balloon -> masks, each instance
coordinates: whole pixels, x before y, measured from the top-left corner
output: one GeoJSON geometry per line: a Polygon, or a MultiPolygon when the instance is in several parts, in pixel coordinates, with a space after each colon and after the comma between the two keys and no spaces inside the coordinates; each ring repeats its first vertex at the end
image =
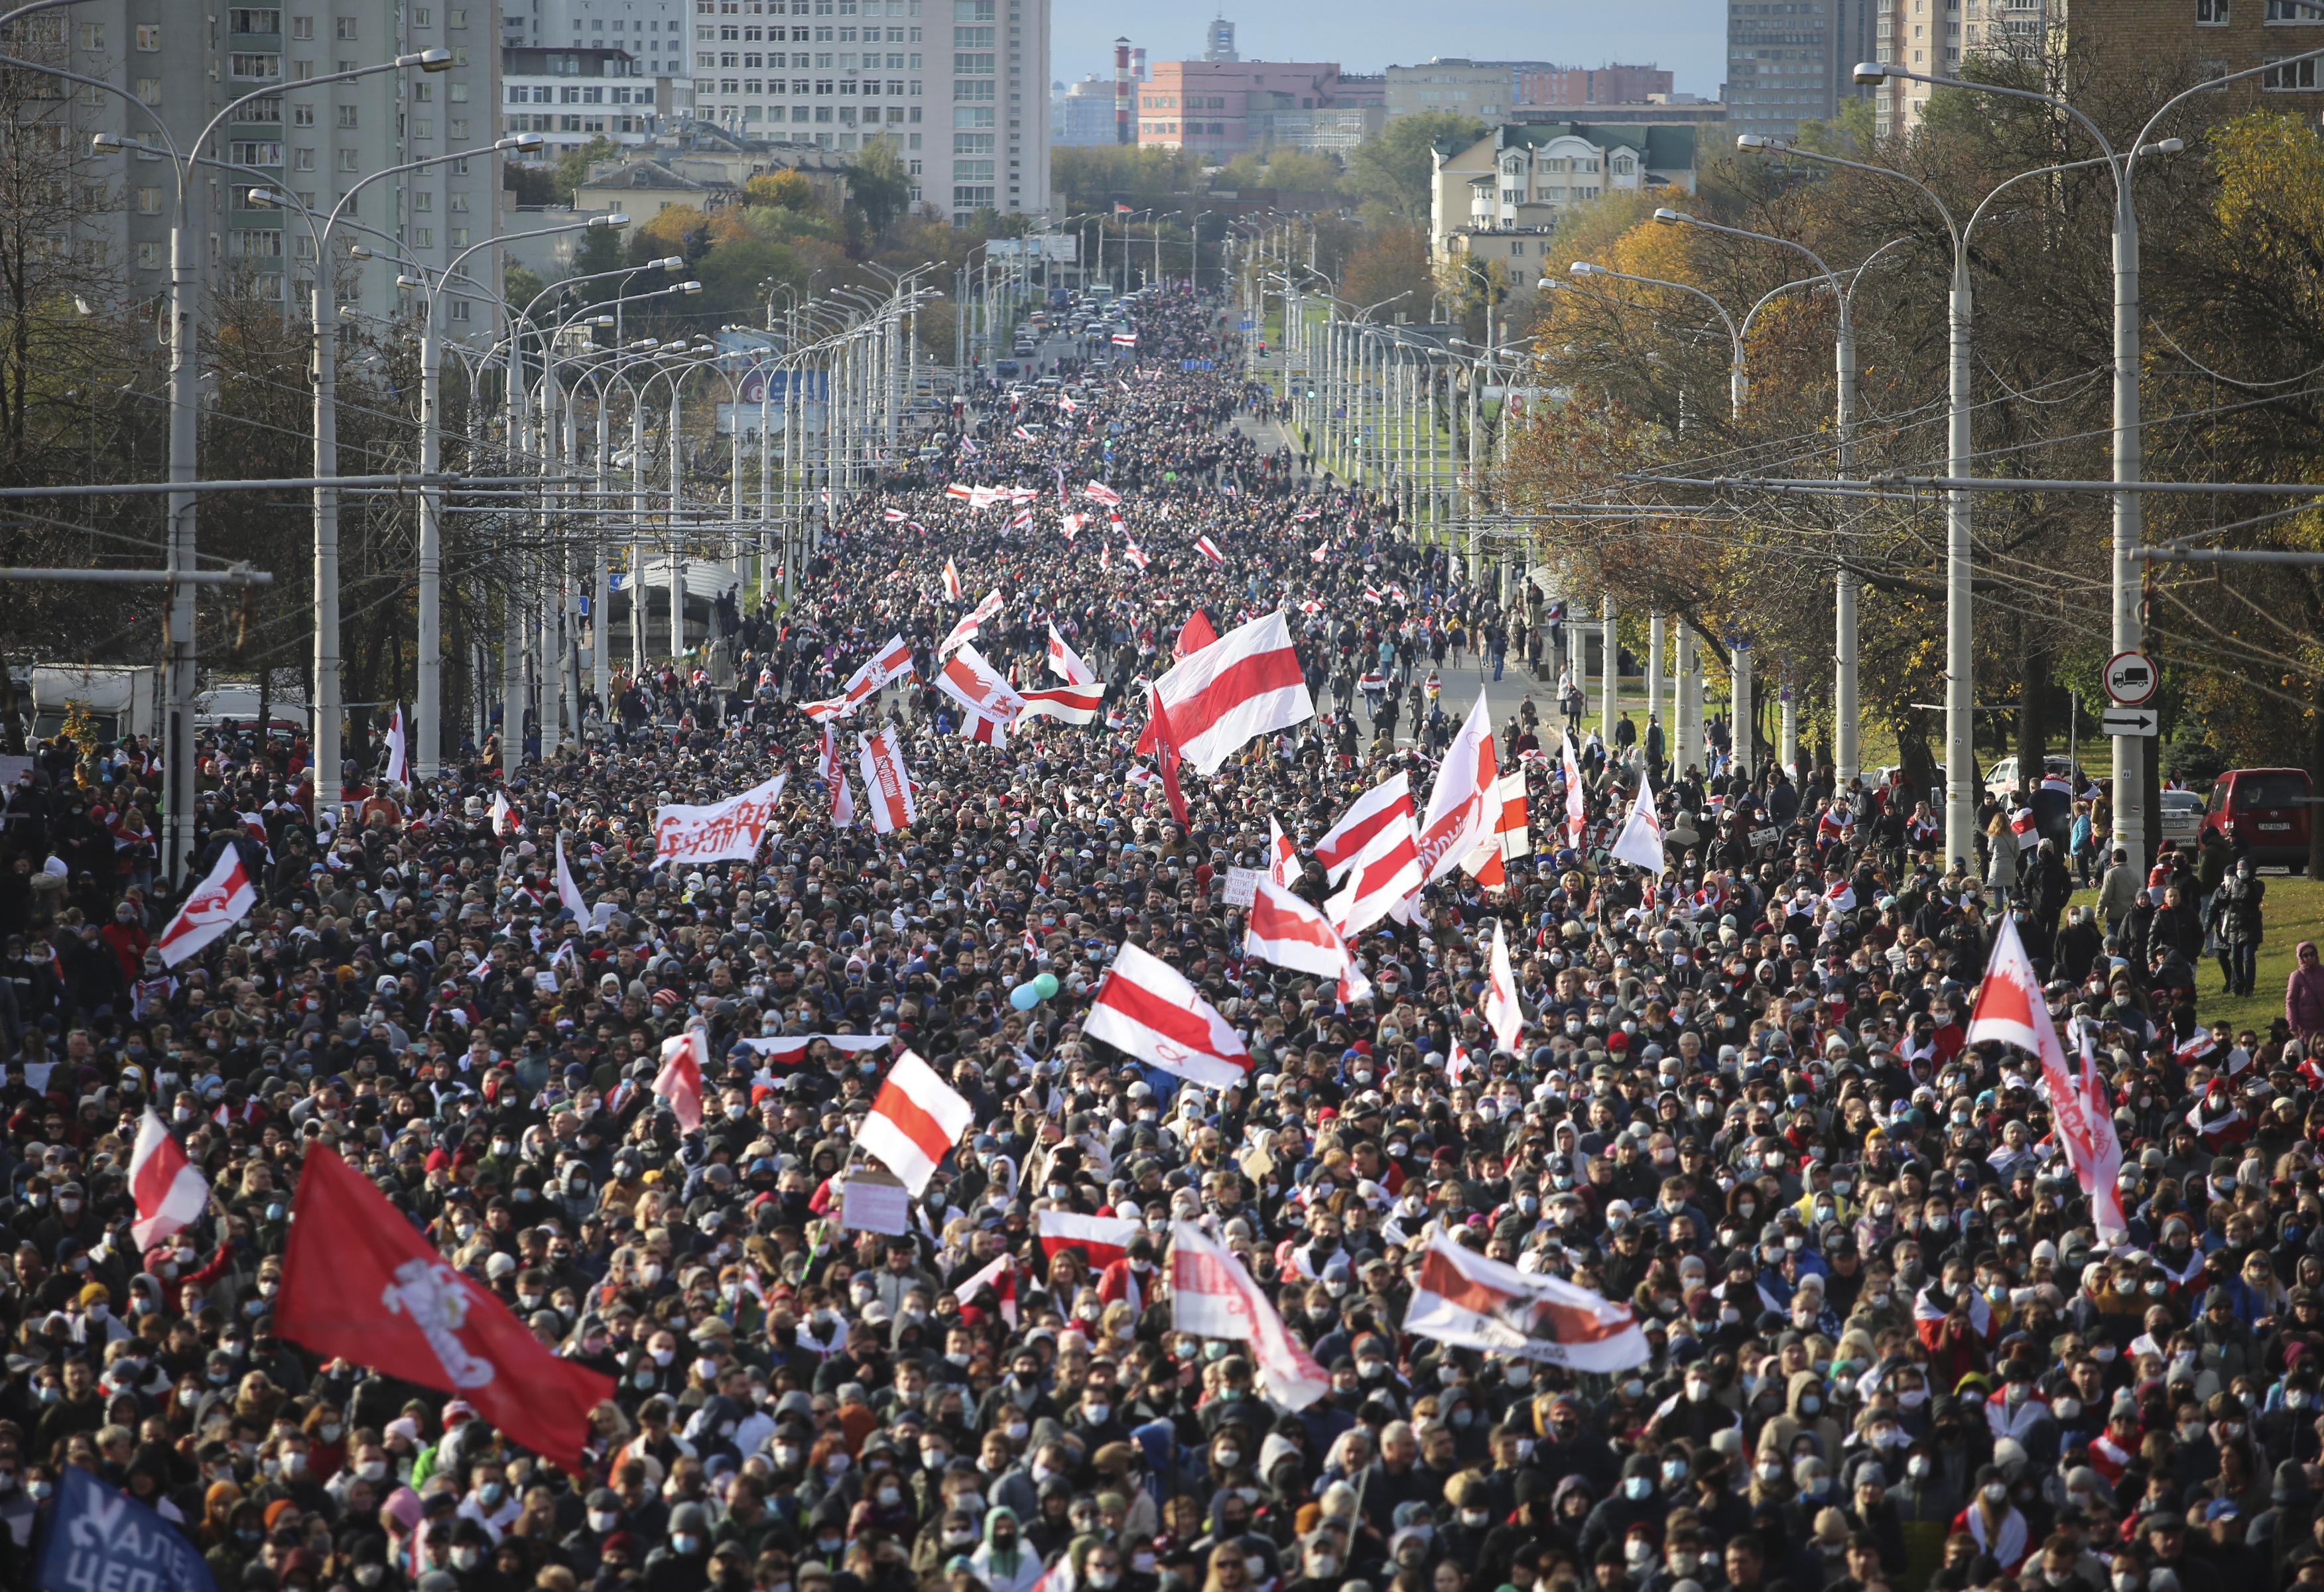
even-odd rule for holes
{"type": "Polygon", "coordinates": [[[1060,989],[1059,981],[1054,974],[1047,971],[1039,974],[1033,981],[1033,986],[1038,992],[1039,999],[1046,1000],[1054,998],[1060,989]]]}
{"type": "Polygon", "coordinates": [[[1010,998],[1013,1007],[1019,1011],[1028,1011],[1042,999],[1032,983],[1019,983],[1011,989],[1010,998]]]}

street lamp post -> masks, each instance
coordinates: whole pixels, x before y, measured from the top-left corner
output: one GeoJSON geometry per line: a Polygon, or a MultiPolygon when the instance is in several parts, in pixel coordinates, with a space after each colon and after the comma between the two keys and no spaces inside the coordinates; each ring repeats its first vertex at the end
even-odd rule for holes
{"type": "MultiPolygon", "coordinates": [[[[2138,224],[2132,195],[2136,158],[2143,152],[2172,152],[2147,141],[2165,115],[2190,98],[2233,82],[2324,56],[2321,48],[2208,79],[2170,98],[2147,119],[2127,155],[2120,155],[2090,118],[2063,98],[2006,85],[1937,78],[1886,63],[1859,63],[1851,74],[1856,84],[1879,87],[1894,78],[2043,103],[2070,115],[2098,143],[2114,180],[2113,246],[2114,287],[2112,479],[2120,487],[2135,488],[2143,474],[2140,417],[2138,297],[2139,253],[2138,224]]],[[[2114,494],[2111,641],[2116,653],[2140,651],[2144,642],[2139,609],[2143,583],[2138,554],[2144,538],[2140,492],[2126,489],[2114,494]]],[[[2116,736],[2113,742],[2113,810],[2116,846],[2142,866],[2149,852],[2145,788],[2148,748],[2143,736],[2116,736]]]]}
{"type": "MultiPolygon", "coordinates": [[[[1838,474],[1844,479],[1852,462],[1852,438],[1858,395],[1857,358],[1849,294],[1843,290],[1835,273],[1816,252],[1792,239],[1711,223],[1683,211],[1665,207],[1655,210],[1655,220],[1665,225],[1679,225],[1789,248],[1809,258],[1831,290],[1838,309],[1836,345],[1838,474]]],[[[1844,563],[1837,564],[1835,582],[1834,762],[1836,781],[1843,785],[1858,774],[1858,632],[1856,577],[1844,563]]],[[[1738,693],[1748,695],[1748,662],[1738,682],[1738,693]]],[[[1748,648],[1749,637],[1738,634],[1730,643],[1738,649],[1748,648]]],[[[1755,747],[1743,754],[1747,771],[1754,758],[1755,747]]],[[[1745,710],[1738,705],[1737,731],[1742,731],[1745,710]]]]}
{"type": "MultiPolygon", "coordinates": [[[[178,576],[197,564],[198,437],[198,259],[194,242],[192,164],[217,126],[243,102],[283,92],[278,84],[229,99],[200,129],[186,152],[179,150],[157,115],[116,86],[39,62],[0,56],[0,65],[44,73],[128,99],[153,120],[169,150],[177,181],[171,229],[169,473],[175,490],[168,496],[170,595],[165,695],[169,699],[161,870],[180,883],[194,860],[194,704],[196,680],[194,586],[178,576]]],[[[312,78],[300,87],[304,89],[415,67],[434,73],[450,69],[451,52],[439,49],[399,55],[393,60],[312,78]]],[[[91,139],[95,152],[121,152],[131,146],[120,135],[99,133],[91,139]]],[[[314,787],[315,816],[319,820],[323,807],[323,772],[318,768],[314,787]]],[[[8,22],[51,6],[37,4],[9,13],[8,22]]]]}

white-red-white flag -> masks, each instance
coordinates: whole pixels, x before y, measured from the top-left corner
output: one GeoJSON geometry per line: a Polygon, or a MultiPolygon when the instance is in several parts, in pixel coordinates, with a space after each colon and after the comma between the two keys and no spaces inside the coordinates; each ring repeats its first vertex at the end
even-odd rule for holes
{"type": "Polygon", "coordinates": [[[1070,685],[1084,686],[1096,683],[1095,672],[1068,645],[1052,622],[1049,626],[1047,656],[1049,668],[1070,685]]]}
{"type": "Polygon", "coordinates": [[[2081,1063],[2080,1080],[2083,1119],[2089,1133],[2089,1181],[2083,1185],[2092,1202],[2095,1224],[2103,1241],[2118,1244],[2128,1235],[2117,1182],[2124,1153],[2116,1127],[2107,1087],[2098,1072],[2093,1043],[2094,1024],[2086,1024],[2081,1034],[2081,1063]]]}
{"type": "Polygon", "coordinates": [[[819,772],[829,791],[829,818],[835,829],[844,830],[852,826],[855,817],[853,801],[838,745],[835,726],[826,722],[820,752],[819,772]]]}
{"type": "Polygon", "coordinates": [[[1355,961],[1343,938],[1323,911],[1269,878],[1257,881],[1247,921],[1246,953],[1281,966],[1338,980],[1355,972],[1355,961]]]}
{"type": "Polygon", "coordinates": [[[690,1132],[699,1129],[704,1118],[704,1090],[703,1068],[707,1060],[707,1043],[701,1029],[690,1028],[664,1041],[660,1049],[661,1064],[652,1085],[652,1093],[667,1100],[682,1128],[690,1132]]]}
{"type": "Polygon", "coordinates": [[[994,1291],[999,1312],[1005,1323],[1013,1329],[1019,1323],[1019,1314],[1016,1289],[1015,1257],[1005,1250],[979,1271],[963,1282],[955,1292],[955,1298],[964,1305],[973,1302],[982,1289],[989,1287],[994,1291]]]}
{"type": "Polygon", "coordinates": [[[1134,566],[1142,571],[1150,566],[1151,559],[1125,531],[1124,536],[1124,555],[1134,566]]]}
{"type": "Polygon", "coordinates": [[[938,647],[937,653],[941,657],[974,637],[979,631],[983,621],[1000,610],[1005,601],[998,588],[981,600],[977,607],[957,622],[938,647]]]}
{"type": "MultiPolygon", "coordinates": [[[[2083,1079],[2070,1072],[2035,972],[2012,918],[2003,916],[1964,1037],[1969,1044],[1996,1040],[2038,1058],[2055,1139],[2093,1205],[2094,1223],[2118,1238],[2126,1232],[2116,1181],[2120,1160],[2119,1144],[2113,1145],[2113,1164],[2098,1178],[2104,1148],[2083,1079]]],[[[2105,1140],[2116,1138],[2109,1114],[2102,1110],[2105,1140]]],[[[2094,1063],[2085,1063],[2085,1072],[2095,1077],[2094,1063]]]]}
{"type": "Polygon", "coordinates": [[[407,729],[401,704],[397,703],[393,708],[386,734],[387,760],[383,780],[389,785],[407,785],[410,778],[407,729]]]}
{"type": "Polygon", "coordinates": [[[900,732],[890,722],[872,735],[859,735],[859,766],[869,796],[871,814],[876,833],[886,834],[907,826],[917,820],[917,797],[905,763],[900,732]]]}
{"type": "Polygon", "coordinates": [[[490,813],[491,831],[496,834],[504,835],[512,832],[513,825],[513,811],[504,789],[496,788],[493,792],[490,813]]]}
{"type": "Polygon", "coordinates": [[[1590,1371],[1616,1372],[1644,1363],[1654,1354],[1630,1306],[1614,1302],[1553,1275],[1526,1272],[1468,1249],[1439,1229],[1428,1245],[1403,1326],[1406,1333],[1446,1343],[1590,1371]]]}
{"type": "Polygon", "coordinates": [[[964,738],[995,747],[1005,747],[1008,740],[1009,722],[986,713],[973,707],[964,706],[959,733],[964,738]]]}
{"type": "Polygon", "coordinates": [[[1518,1054],[1524,1018],[1507,944],[1505,922],[1496,918],[1493,945],[1489,953],[1484,1017],[1494,1036],[1497,1048],[1518,1054]]]}
{"type": "Polygon", "coordinates": [[[899,635],[892,638],[881,651],[858,668],[846,684],[843,695],[848,713],[891,680],[909,671],[912,667],[911,649],[899,635]]]}
{"type": "Polygon", "coordinates": [[[1024,711],[1025,700],[996,668],[972,646],[964,645],[945,661],[935,680],[937,688],[975,713],[1000,721],[1006,727],[1024,711]]]}
{"type": "Polygon", "coordinates": [[[945,592],[948,599],[958,602],[964,594],[964,586],[953,558],[947,557],[943,574],[945,592]]]}
{"type": "Polygon", "coordinates": [[[1442,879],[1464,865],[1491,837],[1499,814],[1493,797],[1498,779],[1498,760],[1486,695],[1481,687],[1472,710],[1443,756],[1426,810],[1418,826],[1418,845],[1427,881],[1442,879]]]}
{"type": "Polygon", "coordinates": [[[1084,483],[1082,490],[1084,495],[1093,500],[1109,506],[1118,505],[1121,501],[1120,493],[1103,483],[1095,482],[1084,483]]]}
{"type": "Polygon", "coordinates": [[[1278,1313],[1236,1256],[1193,1222],[1173,1222],[1169,1270],[1174,1330],[1246,1346],[1257,1364],[1271,1398],[1295,1413],[1329,1395],[1332,1377],[1290,1334],[1278,1313]]]}
{"type": "Polygon", "coordinates": [[[584,896],[571,871],[565,852],[565,834],[559,830],[555,843],[556,888],[561,905],[573,915],[576,920],[586,925],[590,916],[590,910],[584,896]]]}
{"type": "Polygon", "coordinates": [[[975,1118],[973,1107],[915,1053],[906,1048],[899,1054],[857,1136],[858,1144],[878,1158],[918,1197],[923,1193],[940,1164],[975,1118]]]}
{"type": "Polygon", "coordinates": [[[1224,566],[1225,559],[1222,552],[1209,535],[1199,537],[1195,544],[1196,550],[1215,565],[1224,566]]]}
{"type": "Polygon", "coordinates": [[[1084,725],[1094,723],[1102,709],[1105,686],[1093,683],[1023,692],[1025,706],[1019,718],[1051,717],[1071,724],[1084,725]]]}
{"type": "Polygon", "coordinates": [[[191,1224],[203,1212],[210,1187],[174,1137],[168,1131],[149,1102],[145,1109],[132,1155],[128,1180],[137,1212],[131,1231],[141,1252],[191,1224]]]}
{"type": "Polygon", "coordinates": [[[1302,872],[1296,846],[1284,833],[1275,816],[1269,815],[1268,875],[1275,883],[1286,888],[1296,883],[1302,872]]]}
{"type": "Polygon", "coordinates": [[[226,846],[208,876],[192,892],[156,940],[155,946],[166,965],[174,967],[226,934],[254,908],[258,896],[241,862],[237,848],[226,846]]]}
{"type": "Polygon", "coordinates": [[[1382,828],[1400,818],[1407,826],[1416,823],[1416,813],[1410,793],[1408,775],[1401,770],[1379,783],[1357,799],[1314,846],[1314,855],[1326,870],[1327,878],[1335,883],[1348,871],[1357,856],[1382,828]]]}
{"type": "Polygon", "coordinates": [[[1093,1216],[1046,1208],[1038,1214],[1038,1238],[1044,1255],[1052,1258],[1062,1250],[1069,1247],[1084,1249],[1093,1266],[1101,1268],[1125,1256],[1128,1244],[1145,1231],[1142,1221],[1093,1216]]]}
{"type": "MultiPolygon", "coordinates": [[[[1314,716],[1314,705],[1282,612],[1275,611],[1235,629],[1176,664],[1156,683],[1183,756],[1199,773],[1208,778],[1252,737],[1289,728],[1314,716]]],[[[1151,751],[1150,740],[1142,740],[1138,750],[1151,751]]]]}
{"type": "Polygon", "coordinates": [[[1376,832],[1353,859],[1343,888],[1325,904],[1328,913],[1343,935],[1351,938],[1393,914],[1400,923],[1412,921],[1408,904],[1427,882],[1414,826],[1408,817],[1399,814],[1376,832]]]}
{"type": "Polygon", "coordinates": [[[1210,1087],[1228,1087],[1246,1081],[1251,1065],[1247,1050],[1232,1026],[1176,970],[1132,943],[1124,943],[1105,977],[1084,1027],[1084,1032],[1165,1072],[1210,1087]]]}
{"type": "Polygon", "coordinates": [[[1657,875],[1666,869],[1664,847],[1664,833],[1656,813],[1649,778],[1642,767],[1639,775],[1639,786],[1629,812],[1610,851],[1611,857],[1657,875]]]}

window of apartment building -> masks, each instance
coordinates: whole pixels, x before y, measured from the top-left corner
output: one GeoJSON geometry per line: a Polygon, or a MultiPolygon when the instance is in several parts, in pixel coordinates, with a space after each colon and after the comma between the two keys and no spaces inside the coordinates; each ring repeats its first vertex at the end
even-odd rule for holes
{"type": "Polygon", "coordinates": [[[335,19],[335,38],[341,41],[356,41],[359,38],[358,17],[339,17],[335,19]]]}
{"type": "Polygon", "coordinates": [[[2196,21],[2199,25],[2225,26],[2229,21],[2228,0],[2196,0],[2196,21]]]}
{"type": "Polygon", "coordinates": [[[454,322],[468,322],[471,317],[471,304],[469,300],[456,299],[450,301],[448,308],[448,318],[454,322]]]}
{"type": "Polygon", "coordinates": [[[83,23],[79,28],[80,48],[86,51],[103,51],[106,47],[106,34],[105,24],[101,23],[83,23]]]}
{"type": "Polygon", "coordinates": [[[228,14],[230,32],[249,34],[272,34],[280,32],[281,12],[275,9],[232,8],[228,14]]]}
{"type": "Polygon", "coordinates": [[[156,215],[161,212],[161,189],[156,186],[139,187],[135,191],[135,206],[138,215],[156,215]]]}
{"type": "Polygon", "coordinates": [[[341,130],[353,130],[359,126],[358,107],[354,106],[338,106],[337,109],[336,125],[341,130]]]}
{"type": "Polygon", "coordinates": [[[292,150],[292,170],[300,171],[311,171],[315,170],[315,150],[308,146],[292,150]]]}
{"type": "Polygon", "coordinates": [[[139,268],[149,270],[158,269],[161,263],[161,247],[158,242],[141,242],[136,244],[136,262],[139,268]]]}
{"type": "Polygon", "coordinates": [[[2287,23],[2324,23],[2324,5],[2319,5],[2316,0],[2266,0],[2264,20],[2270,24],[2287,23]]]}
{"type": "Polygon", "coordinates": [[[309,41],[314,39],[314,19],[310,16],[294,15],[291,21],[291,38],[295,41],[309,41]]]}
{"type": "Polygon", "coordinates": [[[359,152],[353,149],[342,149],[337,152],[337,169],[343,172],[354,172],[359,170],[359,152]]]}
{"type": "Polygon", "coordinates": [[[431,249],[435,246],[434,231],[432,227],[416,227],[413,232],[413,244],[416,248],[431,249]]]}
{"type": "Polygon", "coordinates": [[[283,144],[275,142],[235,141],[230,144],[230,159],[237,165],[259,168],[280,168],[283,163],[283,144]]]}
{"type": "Polygon", "coordinates": [[[300,127],[311,127],[315,125],[315,107],[310,105],[294,105],[291,108],[291,124],[300,127]]]}
{"type": "Polygon", "coordinates": [[[138,51],[155,52],[161,49],[161,30],[159,24],[139,24],[134,30],[134,43],[138,51]]]}
{"type": "Polygon", "coordinates": [[[2261,86],[2264,90],[2286,92],[2314,90],[2318,86],[2316,60],[2312,58],[2277,64],[2277,58],[2269,58],[2268,69],[2261,74],[2261,86]]]}
{"type": "Polygon", "coordinates": [[[235,53],[229,56],[230,75],[237,80],[258,81],[276,81],[281,78],[281,57],[275,54],[235,53]]]}
{"type": "Polygon", "coordinates": [[[135,91],[139,102],[148,106],[160,106],[162,101],[161,79],[157,77],[141,77],[136,81],[135,91]]]}

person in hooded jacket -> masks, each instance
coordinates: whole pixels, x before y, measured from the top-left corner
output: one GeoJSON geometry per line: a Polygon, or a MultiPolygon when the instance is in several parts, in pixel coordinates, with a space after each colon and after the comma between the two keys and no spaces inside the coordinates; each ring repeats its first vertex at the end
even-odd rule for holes
{"type": "Polygon", "coordinates": [[[669,1536],[647,1556],[641,1570],[642,1592],[703,1592],[709,1587],[710,1522],[704,1505],[691,1502],[678,1505],[670,1512],[669,1536]]]}
{"type": "Polygon", "coordinates": [[[1649,1453],[1632,1453],[1624,1462],[1615,1493],[1593,1507],[1583,1524],[1578,1545],[1583,1562],[1589,1562],[1601,1548],[1610,1544],[1618,1550],[1631,1525],[1644,1523],[1658,1534],[1670,1504],[1658,1488],[1656,1459],[1649,1453]]]}
{"type": "Polygon", "coordinates": [[[967,1556],[971,1569],[991,1592],[1029,1592],[1045,1572],[1041,1560],[1021,1538],[1017,1513],[1004,1505],[995,1505],[985,1513],[981,1543],[967,1556]]]}

